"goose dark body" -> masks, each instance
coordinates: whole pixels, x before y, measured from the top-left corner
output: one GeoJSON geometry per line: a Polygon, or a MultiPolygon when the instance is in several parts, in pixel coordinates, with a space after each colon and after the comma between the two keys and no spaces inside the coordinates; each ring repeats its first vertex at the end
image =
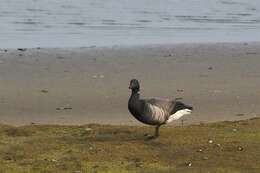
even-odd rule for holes
{"type": "Polygon", "coordinates": [[[145,105],[145,104],[144,100],[140,100],[139,97],[140,97],[139,93],[132,93],[132,94],[129,100],[128,104],[128,108],[132,115],[138,120],[143,123],[151,125],[155,125],[158,123],[151,121],[150,121],[146,118],[143,116],[142,115],[144,111],[145,105]]]}
{"type": "Polygon", "coordinates": [[[140,99],[140,93],[139,95],[140,88],[139,81],[135,79],[131,79],[129,89],[133,90],[132,91],[131,95],[128,102],[128,109],[131,114],[139,121],[145,124],[152,125],[156,126],[154,138],[159,136],[159,127],[162,125],[178,119],[184,115],[189,114],[192,112],[193,108],[182,103],[183,102],[176,101],[172,99],[151,98],[149,99],[140,99]]]}

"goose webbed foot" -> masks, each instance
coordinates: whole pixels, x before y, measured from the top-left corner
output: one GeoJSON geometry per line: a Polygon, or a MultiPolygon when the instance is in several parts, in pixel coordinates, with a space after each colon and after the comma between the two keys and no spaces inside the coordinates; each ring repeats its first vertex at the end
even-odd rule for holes
{"type": "Polygon", "coordinates": [[[153,140],[159,137],[159,134],[158,136],[154,135],[146,134],[145,136],[146,138],[145,139],[146,141],[153,140]]]}
{"type": "Polygon", "coordinates": [[[159,127],[161,126],[156,126],[154,135],[152,135],[146,134],[145,137],[146,135],[146,140],[151,140],[155,139],[159,137],[159,127]]]}

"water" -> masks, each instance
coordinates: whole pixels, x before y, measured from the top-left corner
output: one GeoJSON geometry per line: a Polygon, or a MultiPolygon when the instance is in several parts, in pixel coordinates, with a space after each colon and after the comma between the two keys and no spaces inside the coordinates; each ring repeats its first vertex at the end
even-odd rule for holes
{"type": "Polygon", "coordinates": [[[251,41],[260,41],[260,0],[156,0],[0,0],[0,48],[19,47],[72,47],[97,46],[130,45],[160,44],[184,42],[228,42],[251,41]]]}

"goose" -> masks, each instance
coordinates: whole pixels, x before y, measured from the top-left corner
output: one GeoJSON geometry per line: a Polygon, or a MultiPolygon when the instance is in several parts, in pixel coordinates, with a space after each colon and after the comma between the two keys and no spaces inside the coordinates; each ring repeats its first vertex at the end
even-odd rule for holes
{"type": "Polygon", "coordinates": [[[159,137],[159,129],[161,125],[167,124],[182,117],[182,116],[187,115],[192,113],[193,107],[191,106],[186,105],[183,103],[179,101],[173,100],[175,99],[153,98],[141,99],[139,93],[140,89],[140,85],[138,80],[133,78],[130,82],[129,89],[133,90],[132,91],[131,95],[128,101],[128,109],[131,114],[139,121],[145,124],[155,126],[155,131],[154,135],[149,137],[149,138],[154,139],[158,137],[159,137]]]}

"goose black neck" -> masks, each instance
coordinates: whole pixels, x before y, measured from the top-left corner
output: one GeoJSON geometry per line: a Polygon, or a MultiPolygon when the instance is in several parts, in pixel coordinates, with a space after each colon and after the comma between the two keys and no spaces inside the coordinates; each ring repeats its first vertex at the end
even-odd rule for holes
{"type": "Polygon", "coordinates": [[[139,104],[139,99],[140,97],[139,90],[134,90],[133,88],[129,101],[133,104],[135,104],[133,105],[139,104]]]}
{"type": "Polygon", "coordinates": [[[132,95],[137,94],[138,94],[139,90],[140,89],[132,89],[132,95]]]}

